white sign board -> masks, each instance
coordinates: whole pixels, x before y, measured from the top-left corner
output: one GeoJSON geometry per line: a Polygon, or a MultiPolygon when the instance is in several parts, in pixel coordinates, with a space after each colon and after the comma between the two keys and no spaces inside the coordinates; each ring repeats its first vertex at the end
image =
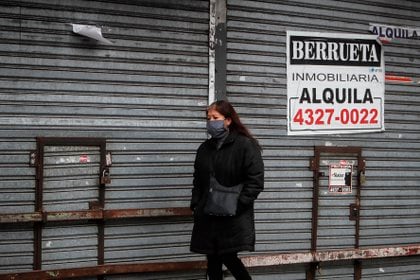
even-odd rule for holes
{"type": "Polygon", "coordinates": [[[345,194],[352,193],[352,165],[330,165],[329,178],[329,193],[341,194],[345,194]]]}
{"type": "Polygon", "coordinates": [[[288,135],[299,135],[324,134],[375,132],[384,130],[384,108],[385,74],[382,45],[375,35],[323,33],[287,31],[287,80],[288,120],[288,135]]]}

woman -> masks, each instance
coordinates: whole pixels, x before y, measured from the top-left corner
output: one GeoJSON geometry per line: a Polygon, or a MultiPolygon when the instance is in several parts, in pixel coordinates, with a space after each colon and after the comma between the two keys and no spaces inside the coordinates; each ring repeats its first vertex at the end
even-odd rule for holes
{"type": "Polygon", "coordinates": [[[194,176],[191,202],[190,206],[194,213],[194,224],[191,241],[190,251],[207,255],[208,266],[207,273],[210,280],[216,280],[223,279],[222,267],[223,263],[236,279],[244,280],[251,279],[250,275],[237,255],[241,251],[253,251],[255,246],[254,201],[263,189],[264,181],[264,167],[258,142],[241,122],[237,113],[229,102],[221,100],[210,105],[207,110],[207,130],[212,137],[204,142],[198,149],[194,166],[194,176]],[[212,173],[220,184],[227,187],[244,184],[239,197],[236,215],[232,216],[218,216],[206,215],[203,211],[209,189],[209,178],[212,173]]]}

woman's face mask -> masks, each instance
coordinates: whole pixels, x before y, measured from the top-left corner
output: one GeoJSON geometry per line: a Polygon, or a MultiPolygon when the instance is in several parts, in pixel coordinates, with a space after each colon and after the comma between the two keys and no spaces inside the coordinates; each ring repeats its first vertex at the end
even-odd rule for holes
{"type": "Polygon", "coordinates": [[[208,112],[207,113],[207,130],[210,135],[214,138],[220,138],[225,135],[226,131],[228,130],[227,128],[230,123],[230,119],[227,119],[214,108],[209,108],[208,112]]]}
{"type": "Polygon", "coordinates": [[[211,138],[218,138],[222,137],[227,130],[226,129],[224,126],[224,120],[208,120],[207,123],[207,129],[208,133],[213,137],[211,138]]]}

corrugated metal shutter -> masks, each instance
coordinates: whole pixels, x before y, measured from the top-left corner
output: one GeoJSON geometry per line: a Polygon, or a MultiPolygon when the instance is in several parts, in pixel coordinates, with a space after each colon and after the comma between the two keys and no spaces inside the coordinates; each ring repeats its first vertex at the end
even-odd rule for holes
{"type": "Polygon", "coordinates": [[[43,198],[43,206],[45,211],[89,210],[89,202],[98,201],[99,191],[100,158],[99,147],[88,147],[66,146],[62,147],[54,146],[46,146],[44,150],[43,198]]]}
{"type": "Polygon", "coordinates": [[[418,279],[419,275],[419,267],[420,257],[412,257],[408,258],[400,259],[396,258],[392,258],[381,260],[373,260],[364,262],[364,267],[362,275],[362,279],[387,280],[401,279],[408,280],[413,280],[418,279]]]}
{"type": "Polygon", "coordinates": [[[316,274],[316,279],[319,280],[331,279],[338,280],[350,280],[354,279],[353,273],[354,269],[352,264],[348,262],[339,262],[337,263],[329,264],[325,266],[321,265],[318,270],[316,274]]]}
{"type": "Polygon", "coordinates": [[[98,234],[98,227],[94,224],[83,224],[79,225],[72,224],[68,225],[51,225],[43,228],[42,233],[43,237],[42,248],[42,269],[54,269],[71,268],[97,265],[98,261],[98,242],[97,238],[98,234]]]}
{"type": "MultiPolygon", "coordinates": [[[[107,140],[107,150],[112,153],[111,182],[105,188],[105,209],[168,207],[188,207],[193,163],[196,149],[205,137],[204,111],[208,97],[208,44],[209,4],[207,0],[193,1],[189,0],[177,1],[168,0],[150,1],[72,1],[24,0],[20,1],[1,1],[0,27],[0,157],[2,164],[0,171],[0,209],[2,213],[34,212],[35,168],[29,166],[29,152],[36,149],[35,137],[101,137],[107,140]],[[73,33],[71,23],[100,26],[104,37],[112,41],[113,45],[107,45],[73,33]]],[[[105,263],[151,260],[184,259],[192,255],[188,252],[191,220],[127,221],[111,222],[105,226],[105,263]],[[165,225],[165,232],[157,230],[165,225]]],[[[96,260],[97,225],[75,224],[70,231],[64,225],[49,225],[43,232],[44,268],[93,265],[96,260]],[[82,241],[81,245],[77,245],[74,238],[82,241]],[[82,245],[86,252],[80,252],[82,245]]],[[[46,199],[44,205],[47,211],[87,209],[87,202],[97,198],[94,175],[89,173],[73,181],[57,173],[58,169],[52,165],[45,175],[51,178],[45,182],[46,199]],[[55,185],[56,180],[65,180],[66,184],[55,185]],[[90,185],[82,189],[79,183],[90,185]]],[[[22,229],[12,226],[1,230],[0,243],[2,253],[10,259],[0,258],[0,272],[32,270],[33,238],[30,227],[22,229]],[[24,232],[17,237],[15,232],[24,232]]],[[[47,160],[56,161],[54,155],[47,160]]],[[[92,168],[99,167],[92,163],[92,168]]]]}
{"type": "MultiPolygon", "coordinates": [[[[106,187],[106,208],[111,209],[186,206],[188,201],[195,149],[206,136],[204,132],[203,109],[207,102],[208,52],[208,1],[168,0],[130,2],[126,1],[60,1],[34,0],[1,2],[0,31],[0,169],[0,213],[32,212],[34,208],[35,170],[28,165],[29,152],[36,148],[35,136],[88,137],[102,137],[107,139],[107,149],[113,153],[112,183],[106,187]],[[69,23],[102,25],[104,36],[112,41],[114,45],[104,45],[72,33],[69,23]]],[[[306,251],[310,249],[312,201],[312,173],[309,169],[309,159],[313,154],[313,146],[361,146],[367,162],[367,181],[362,190],[361,246],[419,243],[420,194],[418,186],[420,170],[419,139],[420,129],[418,125],[420,101],[418,84],[388,84],[386,88],[386,133],[337,136],[286,137],[286,105],[285,30],[301,30],[368,33],[368,23],[375,22],[406,26],[418,26],[420,6],[417,1],[400,1],[396,4],[381,0],[359,1],[269,1],[228,0],[228,78],[228,97],[236,106],[243,119],[263,144],[266,169],[266,189],[257,203],[257,253],[306,251]]],[[[158,232],[160,221],[145,220],[109,222],[105,227],[105,262],[125,262],[133,260],[167,260],[194,259],[187,251],[191,221],[180,219],[165,225],[165,232],[158,232]]],[[[25,226],[0,228],[0,251],[5,258],[0,258],[0,272],[32,270],[33,252],[32,228],[25,226]]],[[[394,74],[419,78],[418,40],[396,40],[386,47],[386,71],[394,74]]],[[[389,279],[419,274],[418,258],[392,263],[380,259],[366,264],[365,279],[383,278],[381,267],[390,266],[389,279]]],[[[262,279],[304,279],[304,267],[282,268],[257,275],[262,279]]],[[[58,239],[64,249],[74,247],[72,236],[60,233],[65,227],[56,225],[55,233],[46,228],[44,247],[58,239]]],[[[325,280],[337,277],[352,277],[351,264],[342,268],[327,265],[325,280]]],[[[84,224],[76,226],[78,235],[91,236],[96,228],[84,224]]],[[[200,273],[175,273],[172,279],[202,279],[200,273]]],[[[144,279],[167,279],[167,274],[140,275],[144,279]]],[[[46,251],[44,259],[65,258],[46,251]]],[[[92,249],[97,245],[88,237],[84,242],[92,249]]],[[[138,276],[115,276],[111,278],[134,279],[138,276]]]]}
{"type": "MultiPolygon", "coordinates": [[[[98,202],[99,196],[100,152],[99,147],[71,146],[45,146],[44,150],[43,187],[43,209],[46,211],[69,211],[90,210],[89,206],[91,202],[98,202]]],[[[71,268],[85,266],[95,266],[98,262],[98,225],[89,223],[81,224],[73,223],[66,225],[47,225],[42,230],[42,269],[50,269],[71,268]]]]}
{"type": "MultiPolygon", "coordinates": [[[[257,201],[257,252],[309,250],[311,246],[312,174],[309,169],[309,160],[313,155],[315,146],[357,146],[362,148],[362,155],[366,160],[366,182],[361,189],[361,218],[360,245],[366,247],[420,243],[419,210],[420,193],[419,184],[420,165],[419,148],[420,128],[418,124],[420,108],[419,83],[386,84],[385,119],[386,132],[382,133],[347,135],[309,136],[286,137],[286,30],[297,30],[323,32],[342,32],[368,34],[369,23],[380,23],[399,26],[418,26],[420,6],[418,1],[400,1],[396,4],[385,1],[300,1],[279,1],[263,0],[259,1],[227,0],[227,97],[236,106],[242,118],[263,144],[266,169],[266,189],[257,201]]],[[[386,71],[391,74],[410,77],[417,82],[420,76],[419,39],[397,39],[385,46],[386,71]]],[[[330,235],[340,236],[340,227],[335,224],[329,228],[332,222],[328,217],[322,222],[326,225],[330,235]]],[[[344,271],[331,272],[324,279],[339,277],[344,271]]],[[[324,248],[340,244],[325,239],[324,248]]],[[[353,271],[349,269],[349,279],[353,279],[353,271]]],[[[327,205],[334,202],[323,200],[327,205]]],[[[352,237],[347,232],[345,238],[352,237]]]]}
{"type": "Polygon", "coordinates": [[[25,271],[32,270],[33,266],[33,254],[34,256],[33,241],[34,235],[32,227],[28,226],[23,227],[13,227],[15,228],[1,227],[0,230],[0,248],[1,252],[0,265],[0,273],[15,272],[25,271]]]}

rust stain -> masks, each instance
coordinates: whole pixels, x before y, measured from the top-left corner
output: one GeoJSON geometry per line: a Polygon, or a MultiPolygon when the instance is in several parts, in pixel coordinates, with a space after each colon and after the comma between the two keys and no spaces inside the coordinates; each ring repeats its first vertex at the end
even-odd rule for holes
{"type": "Polygon", "coordinates": [[[127,209],[109,210],[97,209],[77,211],[64,211],[44,212],[24,213],[0,214],[0,223],[15,223],[59,221],[72,221],[94,219],[117,219],[121,218],[164,217],[176,217],[191,216],[192,212],[186,206],[181,208],[161,208],[139,209],[127,209]]]}
{"type": "Polygon", "coordinates": [[[149,209],[134,209],[112,210],[104,210],[104,218],[107,219],[130,218],[143,217],[160,217],[183,216],[188,216],[193,215],[189,208],[151,208],[149,209]]]}
{"type": "Polygon", "coordinates": [[[88,210],[84,211],[73,211],[51,212],[45,212],[46,220],[49,221],[72,221],[76,220],[97,219],[102,219],[103,215],[102,210],[88,210]]]}
{"type": "MultiPolygon", "coordinates": [[[[260,255],[243,257],[242,259],[246,266],[251,267],[260,267],[275,266],[287,264],[306,263],[328,261],[348,260],[355,259],[366,259],[392,257],[400,257],[416,255],[420,255],[420,244],[408,245],[410,246],[379,248],[353,249],[312,252],[260,255]]],[[[92,276],[135,273],[177,271],[186,271],[196,269],[206,269],[206,261],[192,261],[190,262],[147,263],[115,264],[99,265],[99,266],[68,269],[60,269],[52,271],[36,271],[6,274],[0,274],[0,280],[12,280],[19,279],[24,280],[59,279],[92,276]]]]}
{"type": "Polygon", "coordinates": [[[31,222],[35,222],[42,221],[42,214],[39,212],[36,212],[32,213],[27,213],[7,214],[1,214],[0,217],[0,223],[14,223],[31,222]]]}

